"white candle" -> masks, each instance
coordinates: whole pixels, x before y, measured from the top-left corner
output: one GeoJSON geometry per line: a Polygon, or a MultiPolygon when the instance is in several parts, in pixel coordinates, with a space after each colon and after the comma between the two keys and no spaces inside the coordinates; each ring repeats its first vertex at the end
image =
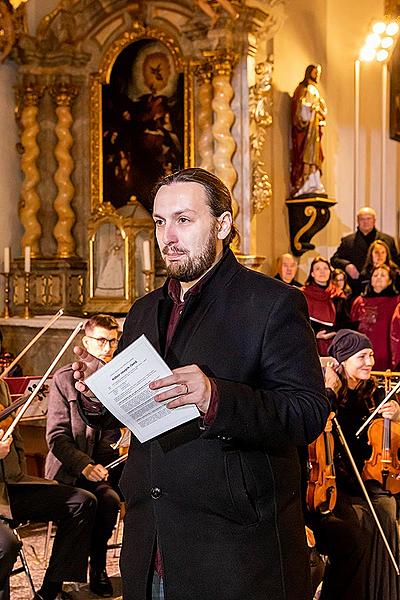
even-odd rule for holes
{"type": "Polygon", "coordinates": [[[31,270],[31,250],[30,246],[25,246],[24,253],[24,269],[26,273],[29,273],[31,270]]]}
{"type": "Polygon", "coordinates": [[[4,273],[10,273],[10,247],[5,247],[4,250],[4,273]]]}
{"type": "Polygon", "coordinates": [[[143,245],[143,270],[146,271],[150,271],[151,269],[151,260],[150,241],[148,240],[144,240],[143,245]]]}

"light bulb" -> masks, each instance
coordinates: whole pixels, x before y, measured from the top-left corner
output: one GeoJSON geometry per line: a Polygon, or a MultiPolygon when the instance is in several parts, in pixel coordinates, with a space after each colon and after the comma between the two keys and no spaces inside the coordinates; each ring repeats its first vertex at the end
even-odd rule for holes
{"type": "Polygon", "coordinates": [[[399,26],[397,22],[392,22],[387,25],[386,30],[387,35],[391,36],[395,36],[397,34],[399,30],[399,26]]]}
{"type": "Polygon", "coordinates": [[[383,49],[380,49],[376,54],[376,60],[380,62],[382,62],[386,60],[388,58],[389,54],[387,50],[383,49]]]}
{"type": "Polygon", "coordinates": [[[385,23],[380,21],[380,22],[373,23],[372,30],[375,34],[381,34],[385,31],[386,27],[386,25],[385,23]]]}
{"type": "Polygon", "coordinates": [[[391,47],[393,45],[394,41],[392,37],[386,36],[388,37],[384,37],[381,41],[381,47],[386,49],[391,47]]]}
{"type": "Polygon", "coordinates": [[[370,48],[370,47],[365,46],[361,49],[360,54],[360,60],[366,62],[370,62],[375,59],[376,51],[374,48],[370,48]]]}
{"type": "Polygon", "coordinates": [[[381,45],[380,44],[381,42],[381,38],[378,34],[372,33],[368,35],[367,35],[365,43],[366,46],[372,48],[376,48],[381,45]]]}

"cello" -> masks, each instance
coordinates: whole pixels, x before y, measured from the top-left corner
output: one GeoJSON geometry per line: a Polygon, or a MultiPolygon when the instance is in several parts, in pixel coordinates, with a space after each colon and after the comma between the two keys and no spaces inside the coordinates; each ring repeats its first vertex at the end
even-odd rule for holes
{"type": "Polygon", "coordinates": [[[331,512],[335,507],[337,494],[335,470],[333,458],[334,452],[334,441],[331,429],[331,424],[334,413],[331,413],[328,418],[326,427],[316,440],[308,446],[308,478],[306,496],[306,504],[311,513],[319,511],[322,515],[331,512]]]}

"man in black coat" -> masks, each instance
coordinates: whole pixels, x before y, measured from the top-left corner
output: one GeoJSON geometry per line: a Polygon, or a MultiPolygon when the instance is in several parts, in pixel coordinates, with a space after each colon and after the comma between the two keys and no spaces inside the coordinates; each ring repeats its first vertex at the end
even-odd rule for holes
{"type": "Polygon", "coordinates": [[[332,257],[330,262],[334,268],[339,268],[346,272],[348,276],[348,281],[355,296],[362,292],[361,288],[360,273],[365,263],[369,247],[374,240],[381,240],[385,242],[389,248],[392,260],[399,265],[399,258],[395,241],[393,237],[377,230],[375,226],[376,222],[376,213],[374,209],[370,207],[362,207],[357,214],[357,222],[358,226],[357,231],[342,238],[340,245],[332,257]]]}
{"type": "Polygon", "coordinates": [[[302,287],[301,283],[295,279],[298,267],[298,264],[293,255],[289,253],[285,253],[278,257],[276,267],[277,272],[274,277],[280,281],[282,281],[288,285],[292,285],[296,287],[302,287]]]}
{"type": "MultiPolygon", "coordinates": [[[[128,314],[118,351],[122,350],[144,333],[172,370],[172,375],[151,383],[150,388],[158,391],[154,399],[172,410],[184,404],[197,404],[201,417],[142,444],[132,436],[129,456],[120,484],[127,503],[121,561],[124,600],[149,600],[155,562],[163,581],[166,600],[309,600],[311,596],[308,553],[300,500],[300,480],[297,447],[313,440],[323,429],[329,412],[320,365],[303,295],[297,289],[241,266],[228,246],[235,236],[230,193],[217,176],[197,168],[180,171],[162,180],[155,191],[153,216],[158,244],[167,266],[168,278],[164,286],[138,300],[128,314]]],[[[92,424],[113,424],[109,414],[96,400],[81,396],[82,415],[92,424]]],[[[98,361],[81,348],[76,350],[81,361],[73,364],[78,379],[98,368],[98,361]]],[[[88,391],[82,381],[76,386],[84,394],[88,391]]]]}

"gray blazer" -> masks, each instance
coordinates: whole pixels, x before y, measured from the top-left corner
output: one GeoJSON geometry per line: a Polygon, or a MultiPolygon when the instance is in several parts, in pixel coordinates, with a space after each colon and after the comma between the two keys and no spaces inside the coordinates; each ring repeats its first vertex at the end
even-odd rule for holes
{"type": "Polygon", "coordinates": [[[99,432],[84,423],[78,411],[77,402],[78,393],[74,386],[74,381],[71,365],[67,365],[56,372],[52,380],[49,396],[46,435],[49,452],[46,458],[45,471],[46,478],[55,479],[59,482],[70,485],[74,485],[86,466],[96,462],[93,457],[99,441],[103,439],[105,445],[107,445],[106,437],[110,442],[119,437],[119,431],[116,435],[109,431],[105,432],[99,432]]]}
{"type": "Polygon", "coordinates": [[[92,458],[95,442],[95,430],[84,423],[78,412],[76,400],[78,393],[74,386],[71,365],[67,365],[56,372],[53,377],[50,389],[48,405],[48,412],[46,430],[46,436],[49,452],[46,458],[45,471],[46,478],[54,479],[65,484],[73,485],[85,467],[89,464],[95,464],[92,458]]]}

